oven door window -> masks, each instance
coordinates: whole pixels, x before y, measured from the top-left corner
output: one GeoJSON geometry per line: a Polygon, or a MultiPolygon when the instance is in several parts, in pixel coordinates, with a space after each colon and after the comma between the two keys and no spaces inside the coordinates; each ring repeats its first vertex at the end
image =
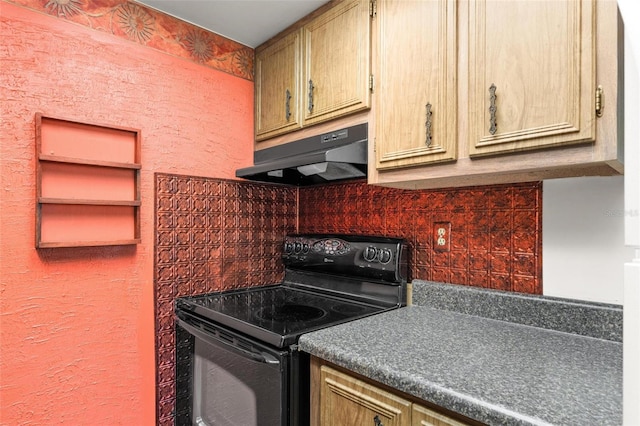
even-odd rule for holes
{"type": "Polygon", "coordinates": [[[194,425],[210,426],[265,425],[286,425],[286,413],[283,414],[283,402],[287,400],[286,354],[243,339],[230,338],[218,329],[216,336],[208,334],[198,327],[180,321],[180,325],[195,337],[193,353],[193,381],[191,418],[194,425]]]}

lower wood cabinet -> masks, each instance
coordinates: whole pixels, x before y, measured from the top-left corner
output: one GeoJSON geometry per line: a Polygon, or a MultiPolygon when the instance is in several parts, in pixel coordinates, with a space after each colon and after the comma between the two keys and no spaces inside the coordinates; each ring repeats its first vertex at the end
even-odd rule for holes
{"type": "Polygon", "coordinates": [[[444,413],[427,407],[410,399],[391,389],[386,389],[366,379],[356,377],[348,372],[337,369],[330,365],[326,365],[323,361],[313,358],[312,362],[311,421],[311,426],[428,426],[460,426],[472,424],[455,419],[444,413]]]}
{"type": "Polygon", "coordinates": [[[411,402],[357,379],[326,366],[321,366],[321,401],[320,424],[330,426],[357,426],[361,425],[388,426],[409,426],[411,415],[411,402]]]}
{"type": "Polygon", "coordinates": [[[417,404],[413,404],[412,413],[412,426],[462,426],[466,424],[453,419],[443,414],[417,404]]]}

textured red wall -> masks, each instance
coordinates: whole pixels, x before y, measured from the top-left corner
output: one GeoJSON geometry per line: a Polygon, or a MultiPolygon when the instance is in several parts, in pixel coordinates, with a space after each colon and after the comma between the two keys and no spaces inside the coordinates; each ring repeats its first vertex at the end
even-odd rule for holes
{"type": "Polygon", "coordinates": [[[253,84],[249,81],[178,58],[102,32],[0,1],[0,117],[2,124],[0,135],[1,162],[0,205],[0,321],[0,424],[155,424],[155,373],[153,269],[154,249],[154,171],[231,178],[236,168],[247,166],[252,156],[253,84]],[[142,243],[135,246],[35,250],[35,208],[34,113],[142,129],[141,213],[142,243]]]}

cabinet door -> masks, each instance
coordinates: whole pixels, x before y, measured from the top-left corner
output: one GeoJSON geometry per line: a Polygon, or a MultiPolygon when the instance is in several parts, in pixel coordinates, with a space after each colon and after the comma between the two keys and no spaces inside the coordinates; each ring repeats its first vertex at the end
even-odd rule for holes
{"type": "Polygon", "coordinates": [[[450,0],[416,1],[394,0],[379,0],[377,17],[378,23],[379,58],[376,72],[376,124],[375,145],[378,170],[446,161],[455,159],[457,150],[456,101],[456,1],[450,0]]]}
{"type": "Polygon", "coordinates": [[[520,1],[474,0],[469,2],[469,84],[470,156],[512,152],[595,140],[595,29],[594,0],[520,1]]]}
{"type": "Polygon", "coordinates": [[[412,409],[412,426],[464,426],[465,424],[442,414],[417,404],[413,404],[412,409]]]}
{"type": "Polygon", "coordinates": [[[321,366],[321,403],[320,424],[324,426],[360,426],[364,425],[410,426],[411,403],[390,393],[328,367],[321,366]]]}
{"type": "Polygon", "coordinates": [[[255,116],[256,140],[263,140],[301,127],[299,99],[301,67],[301,32],[297,31],[262,50],[256,51],[255,66],[255,116]]]}
{"type": "Polygon", "coordinates": [[[303,105],[305,125],[324,121],[349,113],[369,108],[370,104],[369,78],[370,74],[370,25],[369,2],[362,0],[346,0],[316,18],[304,27],[304,70],[303,91],[305,98],[303,105]]]}

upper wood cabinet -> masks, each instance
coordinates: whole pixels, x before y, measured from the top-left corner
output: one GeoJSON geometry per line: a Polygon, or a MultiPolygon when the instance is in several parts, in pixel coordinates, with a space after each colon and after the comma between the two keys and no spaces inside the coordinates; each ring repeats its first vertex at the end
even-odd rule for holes
{"type": "Polygon", "coordinates": [[[300,128],[302,124],[302,118],[300,114],[301,51],[301,30],[292,33],[273,44],[261,49],[256,49],[255,62],[255,126],[257,139],[264,139],[293,130],[300,128]]]}
{"type": "Polygon", "coordinates": [[[371,21],[372,7],[368,0],[336,0],[303,19],[275,38],[256,48],[255,65],[255,132],[257,141],[262,141],[312,125],[368,109],[371,105],[371,21]]]}
{"type": "Polygon", "coordinates": [[[374,67],[377,84],[372,115],[375,122],[368,174],[369,183],[411,189],[508,183],[577,176],[605,176],[623,174],[622,123],[622,26],[615,1],[602,0],[512,1],[480,0],[438,0],[419,2],[396,0],[379,0],[378,11],[373,31],[377,54],[374,67]],[[426,103],[431,103],[432,146],[425,140],[426,103]]]}
{"type": "Polygon", "coordinates": [[[594,102],[596,90],[595,43],[595,2],[591,0],[569,1],[521,1],[501,2],[489,0],[469,1],[469,91],[468,116],[470,120],[470,155],[474,156],[534,149],[551,146],[595,141],[596,116],[594,102]]]}
{"type": "Polygon", "coordinates": [[[377,7],[379,64],[375,72],[377,84],[375,94],[376,128],[376,165],[379,170],[453,160],[457,155],[456,58],[456,2],[451,0],[419,1],[379,0],[377,7]]]}
{"type": "Polygon", "coordinates": [[[303,27],[304,41],[304,71],[303,90],[305,94],[304,111],[304,125],[322,122],[346,114],[370,108],[370,87],[371,25],[369,1],[361,0],[347,0],[337,5],[314,19],[303,27]]]}

